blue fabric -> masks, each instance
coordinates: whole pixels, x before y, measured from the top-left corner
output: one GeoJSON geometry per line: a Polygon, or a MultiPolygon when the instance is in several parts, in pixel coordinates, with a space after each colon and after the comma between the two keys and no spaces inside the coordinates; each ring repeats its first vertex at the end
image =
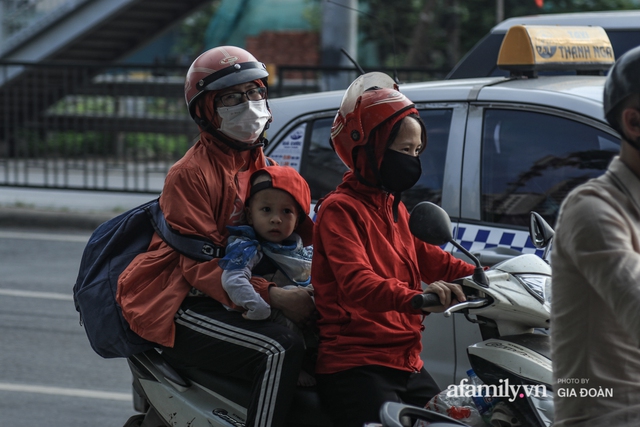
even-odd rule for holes
{"type": "MultiPolygon", "coordinates": [[[[172,235],[170,241],[165,240],[171,231],[159,206],[158,198],[132,209],[100,225],[92,234],[84,250],[77,279],[73,289],[74,301],[92,348],[103,358],[125,357],[154,348],[157,345],[142,338],[132,331],[123,316],[122,311],[115,299],[118,277],[138,254],[146,252],[156,229],[169,230],[159,235],[181,254],[200,261],[213,259],[215,256],[206,256],[198,251],[204,242],[201,238],[196,239],[180,234],[172,235]]],[[[217,248],[212,242],[206,241],[212,247],[217,248]]]]}
{"type": "Polygon", "coordinates": [[[253,227],[246,225],[240,226],[228,226],[227,228],[231,234],[229,238],[225,256],[219,262],[220,267],[226,270],[232,270],[244,268],[247,264],[256,254],[258,250],[264,249],[268,252],[279,254],[289,254],[297,248],[296,242],[286,241],[280,244],[265,241],[259,242],[253,227]]]}
{"type": "Polygon", "coordinates": [[[244,225],[235,227],[231,225],[227,227],[231,234],[228,240],[225,256],[219,260],[219,266],[225,270],[237,270],[245,267],[249,261],[255,256],[260,245],[258,241],[254,229],[250,226],[244,225]]]}
{"type": "Polygon", "coordinates": [[[312,247],[303,247],[298,236],[293,240],[288,240],[281,243],[276,243],[265,241],[259,241],[253,227],[246,225],[227,227],[231,235],[228,240],[225,257],[219,260],[220,267],[225,270],[235,270],[245,268],[251,259],[260,251],[266,256],[272,258],[290,281],[300,286],[306,286],[311,282],[307,272],[303,280],[295,280],[301,270],[310,270],[310,264],[313,253],[312,247]]]}

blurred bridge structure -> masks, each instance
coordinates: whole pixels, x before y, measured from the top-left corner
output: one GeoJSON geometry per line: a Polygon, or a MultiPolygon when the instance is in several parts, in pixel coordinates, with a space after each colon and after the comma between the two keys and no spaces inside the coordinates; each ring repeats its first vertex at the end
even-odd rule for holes
{"type": "MultiPolygon", "coordinates": [[[[160,192],[168,168],[185,153],[197,136],[198,130],[186,111],[183,93],[185,66],[154,64],[132,64],[123,60],[177,23],[207,4],[206,0],[3,0],[0,4],[0,186],[138,192],[160,192]]],[[[323,73],[348,71],[357,76],[356,68],[287,66],[272,70],[271,97],[319,91],[323,73]]],[[[379,70],[398,74],[403,82],[424,80],[444,76],[445,70],[400,69],[396,70],[379,70]]]]}

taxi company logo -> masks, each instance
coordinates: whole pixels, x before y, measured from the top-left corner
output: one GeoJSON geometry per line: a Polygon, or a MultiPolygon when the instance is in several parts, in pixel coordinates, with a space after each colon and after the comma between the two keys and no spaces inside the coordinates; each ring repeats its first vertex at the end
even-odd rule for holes
{"type": "Polygon", "coordinates": [[[542,398],[546,396],[547,390],[545,385],[510,385],[508,379],[499,379],[500,385],[474,384],[467,384],[469,380],[465,378],[461,380],[459,385],[449,385],[446,394],[449,397],[477,397],[506,398],[510,402],[514,402],[517,398],[534,397],[542,398]]]}
{"type": "Polygon", "coordinates": [[[557,46],[543,46],[539,45],[535,47],[537,52],[542,58],[549,59],[547,58],[552,58],[555,54],[557,50],[557,46]]]}
{"type": "Polygon", "coordinates": [[[607,46],[565,46],[543,45],[536,45],[536,52],[541,58],[548,59],[553,58],[556,53],[560,53],[560,60],[576,61],[581,60],[593,61],[612,60],[614,59],[612,48],[607,46]]]}
{"type": "Polygon", "coordinates": [[[295,140],[298,139],[302,138],[304,134],[302,131],[296,131],[290,135],[290,138],[295,140]]]}

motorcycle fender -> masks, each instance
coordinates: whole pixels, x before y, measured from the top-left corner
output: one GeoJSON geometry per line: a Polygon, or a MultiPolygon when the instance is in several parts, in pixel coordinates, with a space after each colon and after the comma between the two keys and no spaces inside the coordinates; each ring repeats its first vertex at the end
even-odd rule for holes
{"type": "Polygon", "coordinates": [[[498,339],[491,339],[469,346],[467,350],[469,357],[476,357],[483,360],[487,363],[492,365],[497,370],[503,370],[536,383],[548,384],[552,384],[553,378],[551,360],[523,346],[510,342],[498,339]]]}

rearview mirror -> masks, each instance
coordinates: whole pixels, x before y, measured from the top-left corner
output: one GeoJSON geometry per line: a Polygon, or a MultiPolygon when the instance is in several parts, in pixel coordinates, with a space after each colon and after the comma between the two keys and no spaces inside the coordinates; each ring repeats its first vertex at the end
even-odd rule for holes
{"type": "Polygon", "coordinates": [[[414,207],[410,215],[409,223],[409,227],[412,234],[419,239],[429,244],[440,246],[450,243],[470,258],[475,263],[476,267],[473,274],[473,280],[481,286],[488,287],[489,283],[482,267],[477,257],[472,254],[453,239],[451,222],[449,216],[442,208],[431,202],[421,202],[414,207]]]}
{"type": "Polygon", "coordinates": [[[421,202],[415,206],[410,215],[409,226],[413,235],[425,242],[434,245],[441,246],[453,240],[452,233],[452,228],[450,219],[447,213],[440,207],[430,202],[421,202]]]}
{"type": "Polygon", "coordinates": [[[531,211],[530,216],[530,221],[529,232],[532,242],[536,248],[541,249],[547,247],[553,238],[554,236],[554,230],[544,219],[539,213],[531,211]]]}

